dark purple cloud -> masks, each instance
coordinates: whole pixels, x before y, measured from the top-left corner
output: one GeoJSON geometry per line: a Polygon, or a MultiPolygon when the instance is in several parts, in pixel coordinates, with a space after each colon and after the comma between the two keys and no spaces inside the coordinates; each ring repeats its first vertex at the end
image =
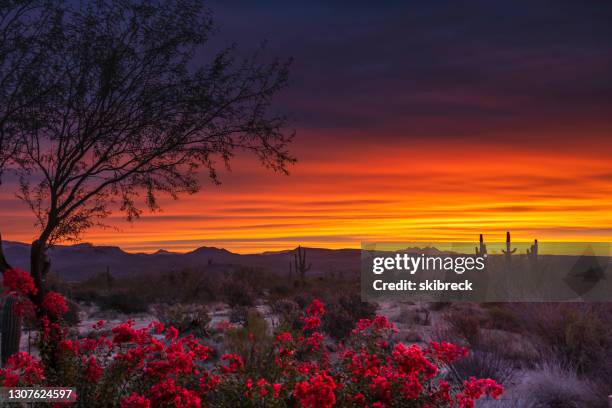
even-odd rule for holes
{"type": "Polygon", "coordinates": [[[241,51],[253,50],[263,39],[267,40],[267,54],[282,57],[295,57],[291,88],[282,95],[279,105],[292,116],[297,129],[365,129],[426,136],[459,137],[489,133],[493,130],[530,128],[560,122],[573,124],[607,122],[606,117],[612,114],[612,3],[600,1],[538,1],[498,2],[482,1],[460,2],[283,2],[213,1],[209,4],[221,29],[214,44],[238,43],[241,51]]]}

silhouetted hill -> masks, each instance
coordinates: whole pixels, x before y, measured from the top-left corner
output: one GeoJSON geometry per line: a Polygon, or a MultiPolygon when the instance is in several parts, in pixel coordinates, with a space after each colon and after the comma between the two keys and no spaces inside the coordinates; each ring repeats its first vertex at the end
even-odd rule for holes
{"type": "MultiPolygon", "coordinates": [[[[209,247],[201,247],[186,253],[171,252],[162,249],[150,254],[125,252],[121,248],[112,246],[99,246],[86,243],[74,245],[57,245],[49,251],[53,273],[68,281],[80,281],[103,272],[108,268],[115,277],[129,276],[138,274],[177,271],[186,268],[202,268],[217,271],[227,271],[239,266],[261,268],[280,274],[286,274],[289,270],[289,263],[293,261],[293,251],[268,252],[260,254],[237,254],[221,248],[209,247]]],[[[305,248],[308,262],[312,262],[312,268],[309,274],[314,275],[326,274],[332,272],[346,274],[350,273],[358,274],[360,265],[360,249],[342,249],[338,250],[315,248],[305,248]]],[[[4,241],[3,246],[6,257],[12,265],[29,271],[29,255],[30,245],[18,242],[4,241]]]]}

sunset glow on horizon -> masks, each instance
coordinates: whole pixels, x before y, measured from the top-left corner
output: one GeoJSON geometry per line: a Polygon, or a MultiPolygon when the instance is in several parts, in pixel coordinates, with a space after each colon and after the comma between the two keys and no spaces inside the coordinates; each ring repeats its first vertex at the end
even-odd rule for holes
{"type": "MultiPolygon", "coordinates": [[[[114,245],[133,252],[153,252],[160,249],[183,252],[202,246],[216,246],[243,254],[293,248],[298,245],[331,248],[359,248],[362,241],[476,241],[479,233],[485,233],[488,241],[503,240],[506,229],[512,231],[514,240],[569,241],[612,241],[612,164],[607,155],[610,145],[600,145],[601,149],[580,149],[581,144],[566,144],[555,149],[543,147],[528,148],[472,141],[426,141],[403,144],[360,139],[358,143],[339,148],[308,132],[302,132],[294,147],[299,160],[287,177],[263,169],[250,157],[238,159],[231,173],[221,173],[222,186],[213,186],[204,179],[202,191],[192,196],[181,196],[178,201],[163,199],[161,212],[152,214],[145,211],[142,218],[130,224],[117,213],[105,221],[111,229],[96,228],[84,234],[83,241],[101,245],[114,245]]],[[[30,242],[34,235],[33,218],[25,207],[7,193],[11,185],[3,187],[0,231],[7,240],[30,242]]]]}

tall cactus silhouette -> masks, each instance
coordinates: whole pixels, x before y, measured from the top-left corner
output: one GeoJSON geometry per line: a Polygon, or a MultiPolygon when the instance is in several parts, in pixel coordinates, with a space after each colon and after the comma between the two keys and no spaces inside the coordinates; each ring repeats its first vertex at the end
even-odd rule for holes
{"type": "Polygon", "coordinates": [[[511,256],[516,252],[516,248],[511,248],[511,236],[509,230],[506,234],[506,249],[501,251],[504,253],[507,267],[510,267],[511,263],[511,256]]]}
{"type": "Polygon", "coordinates": [[[483,234],[480,234],[479,241],[479,247],[476,247],[475,250],[476,255],[482,256],[486,256],[487,254],[487,248],[485,242],[484,244],[484,239],[483,234]]]}
{"type": "Polygon", "coordinates": [[[306,273],[311,269],[312,263],[307,264],[306,259],[306,251],[300,246],[298,246],[295,251],[294,258],[295,271],[298,273],[301,281],[304,282],[306,273]]]}
{"type": "Polygon", "coordinates": [[[538,252],[539,250],[538,245],[538,241],[536,238],[533,245],[526,251],[528,259],[533,262],[537,262],[538,258],[538,252]]]}

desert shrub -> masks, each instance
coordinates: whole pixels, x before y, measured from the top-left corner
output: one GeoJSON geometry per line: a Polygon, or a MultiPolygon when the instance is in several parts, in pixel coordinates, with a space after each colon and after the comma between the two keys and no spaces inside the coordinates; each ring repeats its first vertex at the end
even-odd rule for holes
{"type": "Polygon", "coordinates": [[[286,330],[291,331],[298,327],[299,323],[300,309],[299,305],[294,301],[287,299],[281,299],[270,302],[270,308],[272,312],[276,317],[278,323],[277,326],[282,327],[286,330]]]}
{"type": "Polygon", "coordinates": [[[269,376],[271,372],[276,371],[276,367],[269,357],[273,353],[274,338],[269,331],[268,325],[265,319],[256,309],[253,308],[248,310],[246,319],[242,326],[228,329],[225,332],[225,347],[227,352],[239,355],[247,366],[252,368],[250,374],[261,376],[269,376]]]}
{"type": "Polygon", "coordinates": [[[520,332],[521,328],[520,323],[514,313],[510,310],[502,306],[497,305],[487,308],[490,318],[490,327],[496,329],[503,330],[511,332],[520,332]]]}
{"type": "Polygon", "coordinates": [[[411,329],[407,329],[409,330],[400,330],[397,336],[400,341],[408,343],[418,343],[423,342],[423,335],[417,330],[411,329]]]}
{"type": "Polygon", "coordinates": [[[572,366],[580,373],[595,373],[607,370],[601,363],[609,358],[612,351],[612,342],[609,336],[612,326],[609,320],[605,320],[605,313],[601,315],[594,306],[577,304],[525,304],[523,305],[514,305],[517,314],[526,331],[537,338],[543,346],[543,353],[553,353],[559,361],[572,366]]]}
{"type": "Polygon", "coordinates": [[[489,352],[478,350],[473,350],[468,356],[455,362],[451,365],[452,371],[459,383],[462,383],[471,377],[490,378],[505,386],[511,382],[515,374],[515,370],[512,363],[505,359],[504,356],[496,352],[489,352]]]}
{"type": "Polygon", "coordinates": [[[118,292],[117,292],[106,295],[100,295],[97,302],[101,310],[112,310],[127,314],[140,313],[148,312],[148,302],[144,297],[134,293],[118,292]]]}
{"type": "Polygon", "coordinates": [[[241,281],[233,279],[227,279],[224,283],[221,289],[223,298],[231,307],[238,306],[254,306],[256,298],[251,286],[241,281]]]}
{"type": "Polygon", "coordinates": [[[350,334],[351,330],[353,329],[356,322],[354,316],[338,304],[330,304],[327,309],[327,313],[323,321],[323,330],[335,340],[339,340],[343,339],[350,334]]]}
{"type": "Polygon", "coordinates": [[[395,320],[400,323],[411,325],[423,325],[427,326],[431,324],[431,318],[430,311],[425,308],[410,308],[402,306],[395,320]]]}
{"type": "Polygon", "coordinates": [[[280,299],[270,303],[270,307],[273,313],[277,315],[282,316],[290,314],[295,314],[299,313],[300,309],[299,305],[294,301],[287,299],[280,299]]]}
{"type": "Polygon", "coordinates": [[[345,338],[360,319],[372,318],[375,314],[376,306],[367,302],[362,302],[359,296],[354,295],[352,296],[343,296],[339,298],[337,302],[328,304],[327,308],[327,312],[323,320],[323,328],[328,335],[337,340],[341,340],[345,338]]]}
{"type": "Polygon", "coordinates": [[[603,408],[607,407],[606,395],[595,392],[592,384],[585,380],[580,378],[576,372],[570,369],[563,367],[557,363],[546,363],[533,372],[526,373],[527,379],[517,388],[516,393],[520,396],[523,406],[538,408],[576,408],[591,407],[595,408],[599,407],[603,408]]]}
{"type": "Polygon", "coordinates": [[[474,346],[478,344],[480,337],[480,327],[482,323],[481,319],[472,314],[466,313],[459,310],[452,310],[444,314],[444,318],[453,333],[466,341],[471,345],[474,346]]]}
{"type": "Polygon", "coordinates": [[[311,294],[307,293],[299,293],[294,296],[294,300],[298,305],[301,309],[303,309],[309,305],[312,301],[314,297],[311,294]]]}
{"type": "Polygon", "coordinates": [[[68,325],[73,326],[77,326],[80,322],[80,318],[79,314],[80,312],[80,308],[77,302],[67,299],[66,302],[68,309],[67,313],[64,315],[64,319],[68,325]]]}
{"type": "Polygon", "coordinates": [[[390,344],[389,337],[394,331],[393,326],[383,316],[359,321],[341,355],[329,355],[322,346],[323,337],[320,332],[320,320],[326,314],[322,302],[313,301],[302,317],[303,326],[297,338],[286,332],[278,333],[273,339],[268,335],[263,317],[250,314],[246,327],[234,331],[238,346],[229,339],[231,347],[242,347],[248,359],[236,353],[222,355],[221,361],[211,363],[211,349],[191,336],[181,337],[176,329],[156,322],[142,329],[135,329],[132,322],[123,323],[111,329],[109,335],[105,335],[105,322],[99,322],[94,327],[102,333],[96,338],[73,339],[62,324],[62,314],[67,310],[61,295],[55,294],[44,301],[45,311],[54,319],[40,321],[40,360],[27,353],[16,353],[0,371],[0,386],[43,386],[76,385],[79,405],[89,407],[119,406],[124,407],[237,407],[292,406],[328,408],[335,406],[406,406],[471,407],[478,398],[487,395],[497,398],[503,393],[503,388],[493,380],[472,378],[457,387],[452,387],[441,378],[446,366],[464,356],[468,350],[446,343],[432,343],[425,349],[415,345],[390,344]],[[260,348],[263,341],[271,341],[272,347],[260,348]]]}
{"type": "Polygon", "coordinates": [[[495,330],[486,330],[481,332],[477,346],[478,350],[500,356],[516,369],[525,369],[532,368],[542,362],[543,355],[533,343],[530,338],[521,334],[495,330]]]}
{"type": "Polygon", "coordinates": [[[207,336],[211,319],[206,306],[199,304],[175,304],[171,305],[165,304],[158,304],[153,307],[154,314],[159,321],[168,326],[173,326],[183,333],[193,334],[200,337],[207,336]]]}
{"type": "Polygon", "coordinates": [[[291,287],[287,285],[282,283],[279,283],[271,287],[271,295],[274,296],[286,296],[292,291],[291,287]]]}
{"type": "Polygon", "coordinates": [[[451,302],[445,302],[440,301],[436,302],[431,302],[429,305],[430,309],[433,311],[440,311],[448,308],[451,304],[451,302]]]}
{"type": "Polygon", "coordinates": [[[229,321],[230,323],[239,324],[245,324],[248,318],[249,310],[251,308],[244,306],[234,306],[230,311],[229,317],[229,321]]]}

